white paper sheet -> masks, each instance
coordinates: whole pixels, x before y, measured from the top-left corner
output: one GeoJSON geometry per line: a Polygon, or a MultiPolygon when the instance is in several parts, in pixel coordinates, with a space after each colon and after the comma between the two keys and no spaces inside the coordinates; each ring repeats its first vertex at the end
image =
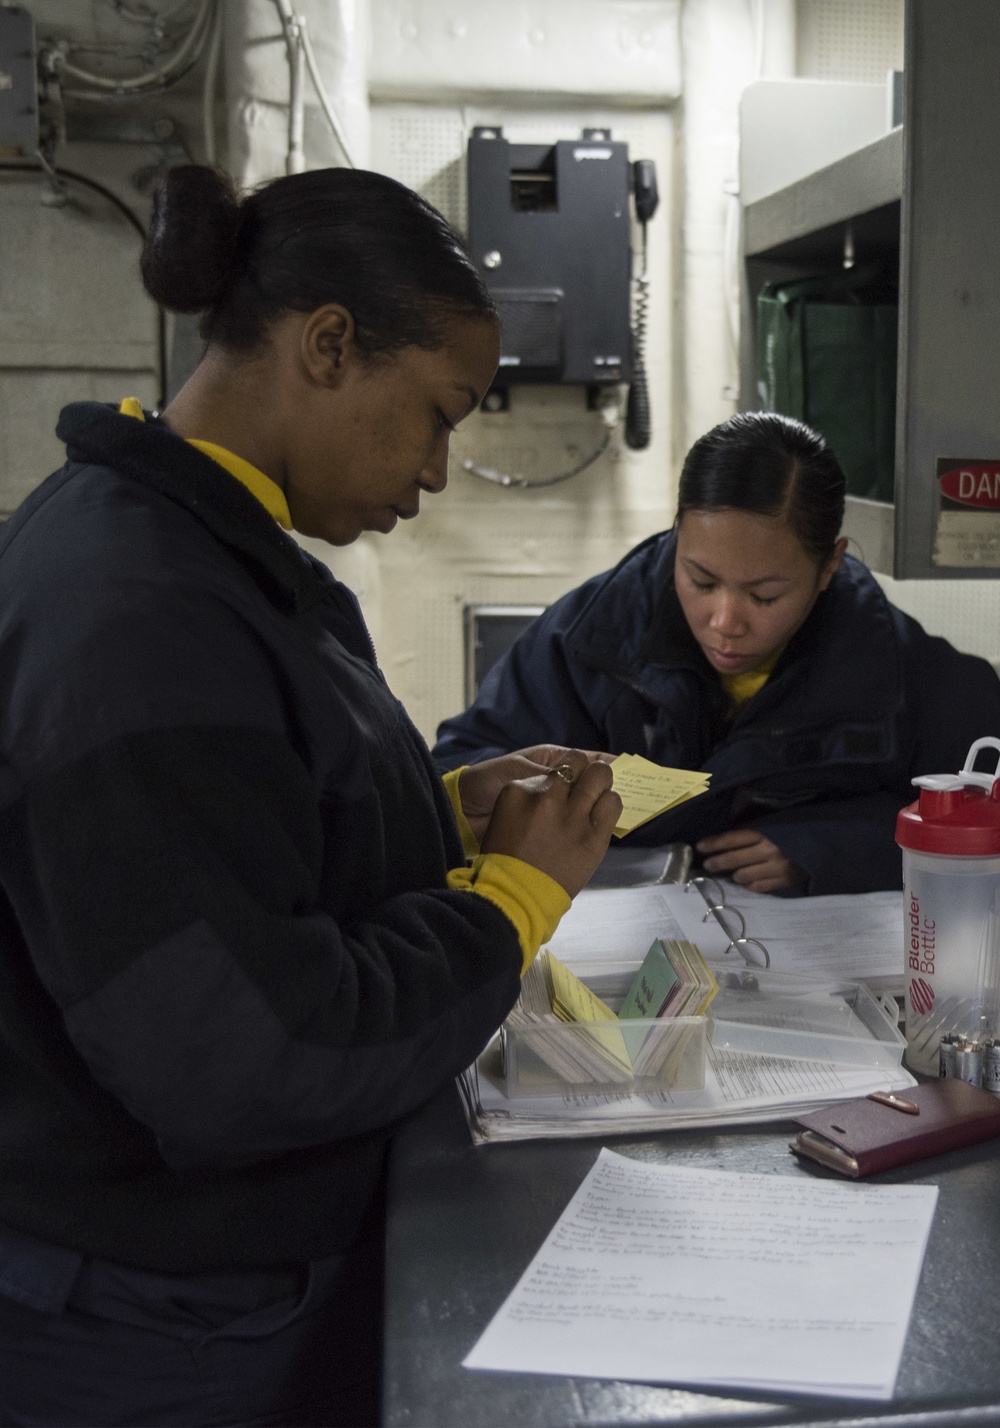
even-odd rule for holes
{"type": "Polygon", "coordinates": [[[896,980],[902,988],[904,977],[903,928],[903,893],[888,891],[856,895],[844,894],[795,899],[780,899],[748,891],[728,882],[724,886],[726,902],[742,911],[751,934],[760,938],[770,950],[773,970],[820,976],[832,973],[857,980],[896,980]]]}
{"type": "MultiPolygon", "coordinates": [[[[880,986],[903,982],[902,893],[888,892],[786,899],[750,893],[729,882],[722,884],[726,903],[740,909],[746,923],[748,936],[758,938],[769,949],[772,970],[818,977],[832,976],[869,981],[880,986]]],[[[655,937],[682,937],[695,942],[709,961],[733,963],[738,954],[725,952],[730,942],[697,890],[667,884],[619,889],[583,890],[563,919],[550,945],[557,956],[571,966],[616,960],[640,962],[655,937]]]]}
{"type": "Polygon", "coordinates": [[[639,1163],[605,1149],[514,1290],[463,1363],[470,1368],[884,1399],[891,1397],[937,1197],[936,1186],[873,1187],[821,1182],[793,1169],[787,1176],[745,1174],[639,1163]]]}
{"type": "Polygon", "coordinates": [[[577,896],[549,945],[558,958],[571,966],[614,961],[633,961],[639,966],[655,938],[696,940],[704,956],[723,955],[729,940],[713,918],[703,921],[708,908],[697,890],[686,893],[682,886],[665,884],[619,889],[585,890],[577,896]]]}
{"type": "Polygon", "coordinates": [[[498,1066],[498,1051],[491,1049],[458,1080],[473,1140],[479,1144],[501,1141],[608,1134],[645,1134],[671,1129],[788,1119],[829,1102],[859,1098],[876,1090],[904,1090],[917,1082],[903,1067],[891,1064],[856,1066],[735,1051],[721,1051],[708,1047],[704,1089],[643,1092],[627,1091],[509,1100],[489,1074],[490,1060],[498,1066]]]}
{"type": "Polygon", "coordinates": [[[705,1125],[759,1124],[768,1121],[784,1121],[835,1101],[852,1101],[873,1091],[905,1091],[917,1082],[901,1065],[844,1065],[786,1057],[771,1057],[752,1051],[717,1051],[709,1047],[702,1091],[610,1091],[509,1100],[485,1071],[492,1052],[484,1052],[478,1065],[460,1075],[459,1084],[473,1141],[482,1146],[492,1141],[524,1141],[583,1135],[644,1135],[705,1125]]]}

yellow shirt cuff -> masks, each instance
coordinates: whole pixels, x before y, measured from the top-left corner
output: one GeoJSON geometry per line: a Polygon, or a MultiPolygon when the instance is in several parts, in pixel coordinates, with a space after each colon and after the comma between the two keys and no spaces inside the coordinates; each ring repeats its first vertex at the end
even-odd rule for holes
{"type": "Polygon", "coordinates": [[[442,780],[452,806],[462,841],[464,853],[467,859],[472,859],[479,854],[479,843],[463,811],[458,785],[460,776],[466,766],[444,774],[442,780]]]}
{"type": "Polygon", "coordinates": [[[490,853],[477,856],[471,867],[451,870],[447,876],[448,886],[454,890],[466,890],[492,901],[515,926],[522,953],[522,975],[532,963],[540,948],[551,939],[563,915],[569,910],[572,900],[560,884],[537,868],[509,855],[490,853]]]}

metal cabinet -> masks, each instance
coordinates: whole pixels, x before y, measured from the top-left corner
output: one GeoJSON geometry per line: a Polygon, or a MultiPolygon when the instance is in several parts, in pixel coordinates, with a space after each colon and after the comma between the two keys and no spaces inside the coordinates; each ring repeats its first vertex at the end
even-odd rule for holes
{"type": "Polygon", "coordinates": [[[857,262],[872,255],[898,263],[900,288],[894,504],[849,498],[845,527],[874,569],[902,578],[996,578],[1000,573],[1000,163],[996,162],[1000,129],[994,73],[1000,42],[1000,9],[995,0],[906,0],[905,126],[743,209],[743,330],[741,364],[741,405],[759,407],[754,368],[754,322],[757,296],[766,282],[809,275],[853,255],[857,262]]]}

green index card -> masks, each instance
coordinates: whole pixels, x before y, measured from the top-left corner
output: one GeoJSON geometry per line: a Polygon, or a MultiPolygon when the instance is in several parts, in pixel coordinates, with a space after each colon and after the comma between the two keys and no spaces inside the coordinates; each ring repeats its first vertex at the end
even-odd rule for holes
{"type": "Polygon", "coordinates": [[[652,943],[619,1011],[619,1019],[654,1019],[658,1017],[680,980],[678,973],[669,959],[661,941],[657,939],[652,943]]]}
{"type": "MultiPolygon", "coordinates": [[[[661,941],[657,939],[651,945],[618,1013],[619,1020],[655,1020],[671,998],[680,988],[681,978],[669,959],[661,941]]],[[[636,1028],[630,1032],[622,1028],[629,1054],[634,1062],[646,1039],[649,1028],[636,1028]]]]}

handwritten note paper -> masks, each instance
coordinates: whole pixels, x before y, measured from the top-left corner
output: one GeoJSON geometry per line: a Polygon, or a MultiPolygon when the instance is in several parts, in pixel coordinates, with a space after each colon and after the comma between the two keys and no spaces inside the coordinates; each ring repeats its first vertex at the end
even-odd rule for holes
{"type": "Polygon", "coordinates": [[[513,1292],[464,1362],[467,1368],[623,1379],[659,1383],[809,1392],[851,1397],[890,1398],[936,1201],[937,1187],[844,1185],[817,1181],[804,1174],[774,1175],[742,1174],[634,1162],[605,1149],[513,1292]]]}
{"type": "Polygon", "coordinates": [[[622,837],[653,818],[686,800],[706,791],[711,775],[700,772],[662,767],[637,755],[623,754],[612,761],[614,791],[621,797],[623,805],[622,815],[614,831],[615,835],[622,837]]]}

